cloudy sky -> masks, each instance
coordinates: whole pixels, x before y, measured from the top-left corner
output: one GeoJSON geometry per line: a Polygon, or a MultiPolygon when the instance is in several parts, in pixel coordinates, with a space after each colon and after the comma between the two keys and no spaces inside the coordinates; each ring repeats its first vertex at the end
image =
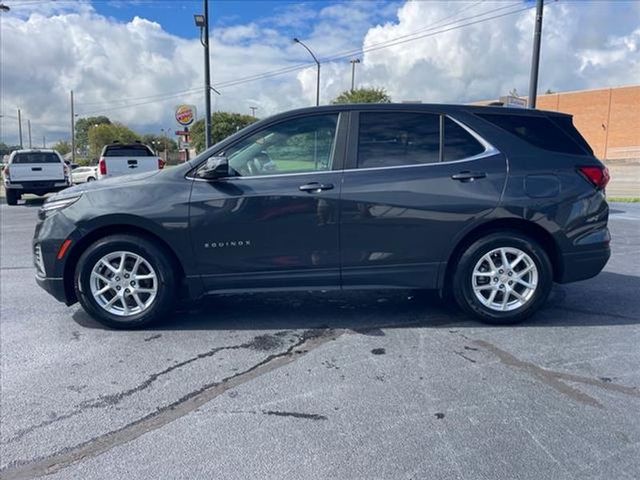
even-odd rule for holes
{"type": "MultiPolygon", "coordinates": [[[[283,110],[315,104],[316,71],[306,50],[290,40],[299,36],[316,54],[322,63],[321,103],[326,103],[350,86],[351,72],[350,58],[361,58],[355,74],[358,86],[384,87],[395,101],[464,102],[495,98],[514,89],[526,96],[531,55],[535,2],[531,0],[433,0],[293,1],[211,0],[212,81],[221,94],[213,97],[213,109],[249,113],[252,105],[260,118],[283,110]]],[[[203,51],[192,15],[201,12],[202,0],[0,0],[12,10],[0,14],[0,142],[17,143],[17,108],[21,109],[26,132],[26,118],[31,120],[34,144],[69,138],[69,91],[74,89],[78,116],[105,114],[143,133],[177,127],[172,112],[178,103],[194,103],[203,112],[203,51]]],[[[640,1],[546,0],[539,91],[563,91],[640,83],[640,1]]]]}

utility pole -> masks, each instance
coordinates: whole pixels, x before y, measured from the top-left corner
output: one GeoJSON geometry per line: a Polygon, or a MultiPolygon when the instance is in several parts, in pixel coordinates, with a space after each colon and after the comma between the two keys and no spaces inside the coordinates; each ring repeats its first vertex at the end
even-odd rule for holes
{"type": "Polygon", "coordinates": [[[44,134],[43,137],[43,148],[46,148],[46,138],[44,134]]]}
{"type": "Polygon", "coordinates": [[[21,110],[19,109],[17,109],[18,118],[19,136],[19,140],[21,150],[23,147],[23,138],[22,131],[21,114],[21,110]]]}
{"type": "Polygon", "coordinates": [[[351,91],[353,92],[355,88],[355,68],[356,64],[360,63],[361,61],[358,57],[354,59],[350,60],[350,62],[352,66],[351,87],[351,91]]]}
{"type": "Polygon", "coordinates": [[[210,147],[212,143],[211,134],[211,93],[210,70],[210,60],[209,37],[209,0],[204,0],[204,14],[205,18],[204,35],[204,45],[205,67],[205,134],[206,148],[210,147]]]}
{"type": "Polygon", "coordinates": [[[75,125],[74,102],[74,94],[72,89],[70,92],[71,120],[71,163],[75,163],[75,125]]]}
{"type": "Polygon", "coordinates": [[[536,108],[536,103],[539,65],[542,24],[543,16],[543,0],[537,0],[536,7],[536,14],[533,47],[531,71],[529,87],[529,100],[528,102],[529,108],[536,108]]]}
{"type": "Polygon", "coordinates": [[[28,119],[27,121],[28,129],[28,133],[29,147],[31,150],[32,146],[32,141],[31,130],[31,126],[30,119],[28,119]]]}

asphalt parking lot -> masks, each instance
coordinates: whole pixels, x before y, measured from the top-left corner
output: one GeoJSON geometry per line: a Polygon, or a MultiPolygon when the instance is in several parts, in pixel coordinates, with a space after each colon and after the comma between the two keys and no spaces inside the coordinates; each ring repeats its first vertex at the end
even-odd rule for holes
{"type": "Polygon", "coordinates": [[[34,284],[30,242],[39,202],[13,207],[1,205],[0,300],[1,393],[0,476],[5,479],[46,477],[53,479],[335,478],[472,479],[638,479],[640,473],[640,204],[612,204],[613,257],[601,275],[588,281],[555,287],[547,307],[528,323],[510,327],[489,327],[468,320],[430,295],[404,291],[339,294],[317,293],[226,296],[212,299],[151,329],[131,332],[105,330],[93,321],[76,305],[69,308],[57,302],[34,284]]]}

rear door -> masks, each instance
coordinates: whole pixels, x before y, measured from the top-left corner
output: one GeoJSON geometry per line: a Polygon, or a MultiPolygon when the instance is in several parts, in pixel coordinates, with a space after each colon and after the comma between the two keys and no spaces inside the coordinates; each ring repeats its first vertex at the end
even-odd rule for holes
{"type": "Polygon", "coordinates": [[[338,225],[338,208],[345,144],[346,127],[344,114],[326,112],[322,114],[296,116],[266,126],[219,153],[227,157],[231,176],[214,180],[196,178],[193,183],[190,205],[190,230],[200,273],[207,291],[243,289],[294,288],[338,288],[340,271],[338,225]]]}
{"type": "Polygon", "coordinates": [[[116,176],[157,170],[159,168],[158,157],[145,145],[141,144],[139,145],[110,145],[106,146],[103,156],[106,166],[107,176],[116,176]]]}
{"type": "Polygon", "coordinates": [[[12,182],[43,181],[47,180],[56,181],[60,181],[64,180],[65,174],[64,164],[61,158],[54,152],[26,152],[16,153],[11,162],[9,169],[12,182]]]}
{"type": "Polygon", "coordinates": [[[340,237],[342,260],[342,286],[401,286],[436,289],[439,270],[443,267],[452,246],[464,230],[481,217],[489,214],[498,204],[506,178],[506,158],[461,122],[452,117],[435,112],[415,111],[367,111],[352,114],[350,138],[342,188],[340,237]]]}

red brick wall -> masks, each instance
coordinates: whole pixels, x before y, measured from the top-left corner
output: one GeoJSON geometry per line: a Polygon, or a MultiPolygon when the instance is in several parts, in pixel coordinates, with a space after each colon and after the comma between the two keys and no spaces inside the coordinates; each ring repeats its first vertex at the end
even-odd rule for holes
{"type": "Polygon", "coordinates": [[[602,159],[620,159],[627,158],[640,159],[640,86],[636,86],[541,95],[537,99],[537,108],[547,110],[559,111],[574,115],[574,123],[591,146],[596,156],[602,159]]]}

